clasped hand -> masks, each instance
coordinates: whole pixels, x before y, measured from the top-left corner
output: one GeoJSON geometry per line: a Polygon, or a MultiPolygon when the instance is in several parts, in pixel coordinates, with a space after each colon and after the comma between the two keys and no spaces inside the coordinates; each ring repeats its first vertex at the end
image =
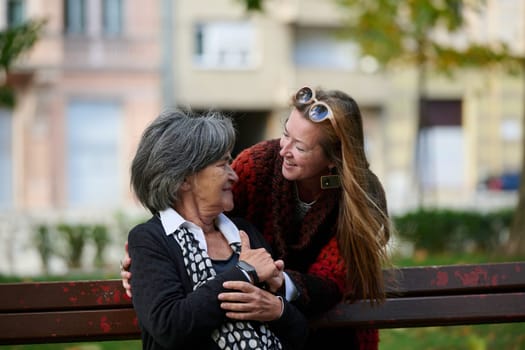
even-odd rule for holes
{"type": "Polygon", "coordinates": [[[284,262],[281,260],[274,260],[265,248],[251,249],[250,246],[249,238],[245,232],[240,231],[241,241],[241,253],[238,259],[246,261],[256,269],[259,280],[267,285],[267,290],[263,289],[248,282],[240,281],[227,281],[223,283],[223,287],[233,291],[220,293],[218,297],[221,302],[221,308],[226,311],[226,316],[233,319],[242,320],[271,321],[279,318],[283,311],[283,299],[273,294],[284,284],[284,262]]]}

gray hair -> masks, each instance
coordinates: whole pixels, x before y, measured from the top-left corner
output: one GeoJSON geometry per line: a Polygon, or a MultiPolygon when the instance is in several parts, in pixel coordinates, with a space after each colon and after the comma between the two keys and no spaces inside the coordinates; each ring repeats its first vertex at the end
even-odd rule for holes
{"type": "Polygon", "coordinates": [[[170,207],[178,200],[178,191],[185,178],[198,172],[213,163],[218,161],[234,148],[236,132],[231,119],[218,112],[209,111],[201,114],[197,114],[187,110],[176,109],[163,112],[147,127],[142,135],[139,145],[131,165],[131,186],[139,201],[153,214],[170,207]]]}

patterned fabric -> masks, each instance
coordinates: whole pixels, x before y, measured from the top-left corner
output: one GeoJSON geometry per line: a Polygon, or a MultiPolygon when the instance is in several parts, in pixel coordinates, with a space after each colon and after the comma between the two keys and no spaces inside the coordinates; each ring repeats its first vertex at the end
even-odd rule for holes
{"type": "MultiPolygon", "coordinates": [[[[228,321],[212,333],[213,339],[221,349],[252,349],[275,350],[282,350],[282,346],[279,340],[266,325],[261,323],[255,328],[250,322],[236,321],[228,321]]],[[[182,227],[174,232],[174,237],[181,248],[187,273],[194,284],[193,290],[197,289],[209,280],[215,277],[216,273],[207,252],[200,247],[198,242],[187,228],[182,227]]],[[[240,244],[235,243],[230,245],[234,252],[239,254],[241,249],[240,244]]]]}
{"type": "MultiPolygon", "coordinates": [[[[232,165],[239,177],[233,188],[235,203],[234,210],[228,215],[243,217],[254,224],[262,233],[271,246],[274,253],[285,261],[286,271],[301,291],[301,297],[294,303],[308,316],[325,311],[340,301],[345,287],[344,282],[346,277],[344,264],[341,257],[336,237],[336,225],[341,189],[324,190],[321,196],[305,215],[302,221],[298,222],[290,219],[294,217],[296,200],[293,182],[286,180],[282,175],[282,158],[279,154],[279,139],[261,142],[243,151],[237,156],[232,165]]],[[[361,350],[378,350],[378,330],[355,330],[359,345],[356,347],[361,350]]],[[[370,181],[369,193],[386,212],[386,200],[381,186],[376,176],[370,170],[369,175],[370,181]]]]}

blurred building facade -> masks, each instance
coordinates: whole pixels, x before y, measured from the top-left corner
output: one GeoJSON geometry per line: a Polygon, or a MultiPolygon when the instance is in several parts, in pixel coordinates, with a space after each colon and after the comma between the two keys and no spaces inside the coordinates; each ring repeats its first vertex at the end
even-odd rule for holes
{"type": "MultiPolygon", "coordinates": [[[[24,232],[25,217],[82,217],[111,215],[117,211],[139,211],[129,188],[129,165],[140,135],[147,123],[163,109],[174,105],[189,106],[195,110],[218,109],[234,116],[239,130],[237,151],[262,139],[280,136],[283,119],[287,116],[289,96],[302,85],[340,89],[352,95],[360,105],[365,125],[366,145],[371,166],[384,184],[392,214],[416,208],[418,201],[413,175],[417,109],[416,73],[408,67],[380,74],[371,58],[360,58],[355,44],[337,38],[342,12],[333,1],[305,0],[267,0],[265,13],[247,14],[240,0],[229,0],[0,0],[0,29],[28,18],[47,18],[47,23],[42,37],[31,52],[20,59],[14,69],[18,102],[14,110],[0,110],[0,209],[4,214],[0,237],[10,249],[13,232],[24,232]]],[[[427,89],[429,118],[423,137],[422,175],[426,205],[465,207],[497,199],[512,205],[516,194],[498,197],[495,193],[480,195],[479,183],[490,175],[520,171],[523,129],[524,77],[506,75],[496,71],[476,70],[461,73],[452,80],[432,76],[427,89]]],[[[487,42],[504,38],[518,54],[525,55],[525,0],[488,0],[487,11],[475,18],[465,35],[487,42]]]]}

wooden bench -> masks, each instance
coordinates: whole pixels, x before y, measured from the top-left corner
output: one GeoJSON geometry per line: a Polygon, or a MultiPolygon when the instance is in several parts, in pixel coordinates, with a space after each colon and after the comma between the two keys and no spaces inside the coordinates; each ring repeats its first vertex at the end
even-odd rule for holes
{"type": "MultiPolygon", "coordinates": [[[[394,328],[461,325],[469,324],[525,322],[525,262],[511,262],[468,265],[458,265],[402,268],[398,270],[399,278],[397,286],[389,285],[387,301],[379,306],[371,307],[367,302],[361,301],[351,304],[341,303],[318,319],[312,320],[311,326],[319,329],[355,327],[394,328]]],[[[130,300],[125,293],[120,280],[99,280],[93,281],[11,283],[0,284],[0,345],[63,342],[76,342],[135,339],[141,338],[137,319],[130,300]]],[[[392,271],[385,271],[388,281],[392,271]]]]}

